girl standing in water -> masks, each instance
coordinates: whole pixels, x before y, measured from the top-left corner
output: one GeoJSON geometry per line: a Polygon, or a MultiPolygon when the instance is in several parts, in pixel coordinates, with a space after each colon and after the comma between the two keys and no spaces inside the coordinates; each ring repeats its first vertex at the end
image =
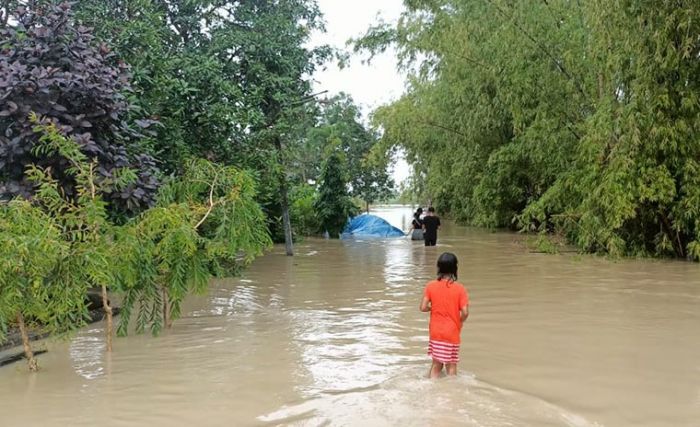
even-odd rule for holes
{"type": "Polygon", "coordinates": [[[426,285],[420,308],[421,312],[430,312],[429,337],[430,337],[428,353],[433,361],[428,378],[438,378],[445,366],[447,375],[456,375],[459,358],[460,335],[463,324],[469,314],[469,299],[467,291],[462,284],[457,282],[457,259],[454,254],[445,252],[437,260],[438,277],[426,285]]]}
{"type": "Polygon", "coordinates": [[[411,237],[412,240],[424,240],[423,231],[423,222],[421,217],[423,210],[420,206],[413,215],[411,237]]]}

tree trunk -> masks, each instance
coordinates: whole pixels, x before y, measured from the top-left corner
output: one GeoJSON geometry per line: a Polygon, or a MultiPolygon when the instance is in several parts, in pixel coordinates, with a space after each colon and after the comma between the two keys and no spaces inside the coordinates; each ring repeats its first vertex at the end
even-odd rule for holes
{"type": "Polygon", "coordinates": [[[17,320],[21,335],[22,339],[25,356],[28,362],[28,367],[31,372],[37,372],[38,368],[37,362],[32,351],[24,319],[21,313],[17,313],[17,320]]]}
{"type": "Polygon", "coordinates": [[[103,308],[106,314],[106,319],[107,323],[105,332],[106,340],[106,352],[112,352],[113,330],[113,312],[108,297],[106,285],[102,284],[101,287],[102,298],[103,308]]]}
{"type": "MultiPolygon", "coordinates": [[[[279,177],[280,193],[280,200],[282,211],[282,215],[285,239],[285,248],[287,256],[294,256],[293,247],[293,237],[290,217],[289,212],[288,191],[287,186],[286,175],[284,169],[284,165],[280,164],[282,170],[279,177]]],[[[275,139],[275,146],[278,152],[278,157],[281,164],[282,162],[282,147],[280,139],[278,135],[275,139]]]]}
{"type": "Polygon", "coordinates": [[[164,326],[169,329],[172,327],[172,320],[170,314],[170,309],[169,294],[166,288],[164,287],[162,288],[163,308],[163,316],[164,326]]]}
{"type": "Polygon", "coordinates": [[[370,212],[370,206],[369,202],[366,202],[366,213],[369,214],[370,212]]]}

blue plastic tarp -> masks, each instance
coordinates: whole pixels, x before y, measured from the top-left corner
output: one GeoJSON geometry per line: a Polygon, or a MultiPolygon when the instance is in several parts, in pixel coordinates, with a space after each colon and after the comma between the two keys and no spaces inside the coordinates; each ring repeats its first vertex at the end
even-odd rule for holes
{"type": "Polygon", "coordinates": [[[343,239],[360,237],[363,238],[376,238],[399,237],[405,236],[404,232],[388,223],[387,221],[377,216],[369,214],[364,214],[351,219],[346,226],[341,236],[343,239]]]}

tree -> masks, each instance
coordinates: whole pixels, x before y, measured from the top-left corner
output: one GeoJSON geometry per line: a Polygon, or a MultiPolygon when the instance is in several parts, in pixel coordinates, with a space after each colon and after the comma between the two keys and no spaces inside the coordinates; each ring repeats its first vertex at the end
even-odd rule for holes
{"type": "Polygon", "coordinates": [[[148,142],[148,147],[161,162],[163,170],[168,173],[181,173],[189,157],[205,158],[222,164],[240,164],[239,145],[245,142],[254,114],[242,103],[243,96],[239,82],[239,64],[235,54],[239,42],[228,44],[237,38],[227,36],[231,32],[244,30],[236,19],[235,6],[232,2],[207,0],[182,2],[170,2],[158,0],[83,0],[76,5],[79,17],[85,25],[95,27],[98,35],[109,43],[131,68],[133,91],[132,101],[146,117],[157,118],[161,125],[153,129],[157,132],[148,142]]]}
{"type": "Polygon", "coordinates": [[[85,324],[87,316],[86,297],[88,286],[102,287],[103,304],[108,315],[107,348],[111,352],[111,310],[107,297],[106,285],[111,281],[114,263],[110,263],[111,234],[112,226],[108,221],[107,205],[100,196],[108,188],[120,190],[136,179],[136,174],[114,170],[112,178],[99,180],[96,172],[98,165],[97,161],[90,162],[77,143],[61,135],[56,125],[48,118],[41,119],[32,113],[29,119],[39,137],[33,148],[33,154],[40,158],[58,155],[70,162],[64,176],[74,181],[74,196],[68,197],[61,186],[61,182],[52,177],[50,169],[32,165],[27,168],[27,179],[34,187],[33,203],[17,199],[0,205],[0,237],[9,243],[4,249],[0,271],[4,284],[0,293],[0,329],[6,330],[10,319],[16,316],[30,370],[35,371],[37,367],[28,337],[29,328],[39,328],[51,334],[71,331],[85,324]]]}
{"type": "Polygon", "coordinates": [[[398,48],[402,67],[410,73],[408,93],[395,103],[378,109],[373,120],[383,131],[382,145],[386,148],[403,147],[418,179],[440,209],[470,224],[562,233],[583,250],[614,254],[670,255],[700,259],[700,196],[696,172],[700,149],[696,143],[700,132],[700,88],[696,76],[700,68],[698,9],[689,4],[668,4],[627,1],[620,4],[605,0],[587,2],[549,1],[406,1],[407,11],[396,26],[378,25],[355,45],[374,53],[392,44],[398,48]]]}
{"type": "Polygon", "coordinates": [[[322,30],[321,16],[315,0],[260,0],[241,2],[217,0],[193,0],[185,2],[172,2],[160,0],[86,0],[79,5],[83,19],[88,23],[101,28],[100,35],[110,41],[133,67],[136,90],[140,99],[139,104],[148,115],[156,117],[164,124],[153,141],[153,150],[165,160],[167,171],[178,171],[190,155],[255,171],[261,189],[258,198],[269,218],[272,234],[277,235],[278,218],[283,218],[286,239],[291,253],[291,228],[288,216],[287,150],[293,149],[300,121],[298,117],[308,102],[315,102],[310,95],[311,85],[309,79],[316,67],[328,58],[330,51],[327,47],[309,48],[309,37],[313,31],[322,30]]]}
{"type": "MultiPolygon", "coordinates": [[[[322,168],[317,198],[314,203],[314,208],[321,224],[322,230],[328,232],[329,235],[334,238],[338,237],[343,230],[349,218],[357,214],[358,209],[353,203],[348,193],[344,160],[341,153],[337,148],[331,150],[324,162],[322,168]]],[[[335,144],[338,145],[340,141],[335,140],[335,144]]]]}
{"type": "Polygon", "coordinates": [[[0,247],[0,343],[4,340],[6,333],[11,325],[17,325],[20,331],[29,369],[35,372],[38,368],[29,340],[29,330],[38,324],[53,328],[57,331],[63,330],[66,318],[85,311],[81,294],[79,299],[75,299],[76,289],[67,287],[60,281],[48,279],[59,269],[60,263],[69,253],[69,246],[62,238],[60,228],[54,219],[26,201],[15,200],[8,202],[0,202],[0,235],[3,243],[0,247]]]}
{"type": "Polygon", "coordinates": [[[232,167],[220,167],[205,160],[191,161],[183,177],[172,180],[160,189],[158,204],[122,226],[109,223],[105,203],[100,196],[105,185],[120,189],[137,178],[129,169],[115,171],[113,182],[97,181],[97,162],[88,158],[76,141],[61,134],[60,129],[48,119],[32,115],[35,131],[42,134],[34,149],[36,155],[45,156],[57,153],[71,163],[66,174],[75,180],[75,197],[67,197],[48,169],[32,165],[27,170],[28,180],[37,187],[32,203],[18,200],[0,204],[0,238],[6,243],[0,253],[0,342],[11,323],[16,322],[21,332],[30,369],[37,370],[27,332],[30,327],[39,327],[50,333],[69,331],[83,325],[87,314],[85,298],[88,287],[100,287],[107,316],[106,339],[108,352],[112,350],[112,314],[107,288],[123,295],[123,315],[119,333],[126,334],[132,311],[137,307],[137,328],[140,332],[150,322],[154,335],[180,315],[180,303],[188,293],[205,291],[211,274],[228,273],[259,255],[270,243],[263,221],[263,213],[254,200],[255,193],[253,180],[246,174],[232,167]]]}
{"type": "Polygon", "coordinates": [[[367,204],[390,197],[393,192],[394,183],[388,171],[388,166],[391,156],[379,146],[379,134],[368,129],[362,122],[360,110],[349,95],[342,93],[327,102],[320,112],[317,125],[309,129],[303,144],[298,151],[295,161],[302,177],[315,180],[319,179],[322,154],[330,142],[336,139],[340,140],[340,147],[347,159],[349,181],[352,196],[360,198],[367,204]]]}
{"type": "Polygon", "coordinates": [[[116,237],[122,261],[128,266],[119,270],[124,273],[117,277],[118,288],[123,294],[123,314],[119,329],[121,335],[127,334],[132,311],[137,310],[136,325],[138,333],[150,325],[152,333],[158,334],[163,326],[169,328],[180,315],[180,304],[188,294],[205,292],[212,274],[230,273],[232,269],[250,262],[270,245],[271,241],[264,225],[264,214],[256,202],[254,181],[248,174],[234,167],[224,167],[202,159],[190,161],[186,167],[184,175],[165,184],[159,193],[157,205],[146,211],[122,228],[116,237]]]}
{"type": "Polygon", "coordinates": [[[290,209],[290,215],[294,231],[297,235],[306,236],[317,234],[321,230],[321,226],[319,222],[317,213],[314,208],[314,204],[317,194],[315,186],[307,184],[303,184],[293,188],[290,194],[292,202],[290,209]]]}
{"type": "Polygon", "coordinates": [[[40,156],[59,155],[70,163],[64,174],[75,182],[75,197],[67,197],[57,180],[52,177],[51,170],[31,165],[27,170],[27,177],[36,187],[34,202],[59,223],[62,238],[69,246],[69,255],[60,261],[60,267],[49,281],[60,281],[65,288],[83,290],[73,294],[74,298],[85,298],[85,290],[89,287],[101,289],[102,307],[106,314],[107,324],[105,330],[107,351],[112,352],[113,322],[113,313],[107,289],[125,269],[138,269],[144,266],[123,264],[111,260],[118,259],[114,236],[119,227],[109,221],[107,206],[101,195],[111,189],[121,191],[138,179],[135,172],[127,168],[113,170],[110,179],[99,179],[97,172],[98,161],[85,155],[76,141],[62,134],[56,124],[46,117],[42,118],[32,113],[30,117],[31,123],[35,124],[34,131],[41,136],[33,151],[40,156]]]}
{"type": "Polygon", "coordinates": [[[241,65],[241,83],[248,102],[252,102],[251,108],[259,112],[262,121],[252,127],[258,134],[257,142],[274,149],[273,158],[278,179],[278,198],[283,225],[287,255],[293,255],[291,222],[289,212],[287,168],[283,161],[287,141],[285,137],[294,133],[297,112],[308,102],[313,101],[314,96],[310,95],[311,84],[308,78],[318,66],[328,58],[330,51],[327,47],[311,49],[307,47],[311,30],[323,30],[320,11],[314,0],[285,0],[281,1],[260,1],[243,4],[237,10],[238,16],[250,26],[253,31],[244,35],[251,42],[242,44],[240,51],[241,65]]]}
{"type": "MultiPolygon", "coordinates": [[[[97,43],[89,29],[76,23],[69,3],[38,2],[29,7],[18,7],[12,16],[13,23],[0,30],[2,37],[0,68],[0,198],[10,198],[18,195],[29,197],[33,191],[32,184],[25,178],[25,168],[31,164],[50,169],[67,195],[74,195],[75,182],[64,172],[70,165],[69,161],[57,154],[45,157],[37,157],[32,149],[39,139],[28,116],[32,112],[49,118],[60,127],[61,132],[75,139],[83,152],[98,160],[97,176],[100,181],[110,181],[115,170],[126,167],[136,170],[139,178],[121,191],[104,186],[104,195],[114,209],[123,212],[132,212],[151,205],[158,184],[154,159],[142,152],[134,141],[140,138],[139,130],[132,128],[127,121],[130,108],[124,94],[130,90],[127,67],[114,56],[107,45],[97,43]]],[[[147,128],[151,121],[134,121],[147,128]]]]}

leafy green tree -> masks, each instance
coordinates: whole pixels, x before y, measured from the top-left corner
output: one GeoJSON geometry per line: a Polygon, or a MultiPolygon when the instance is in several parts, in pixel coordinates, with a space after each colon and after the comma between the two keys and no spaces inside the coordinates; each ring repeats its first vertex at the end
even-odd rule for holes
{"type": "MultiPolygon", "coordinates": [[[[108,319],[105,330],[107,351],[112,352],[113,314],[108,295],[108,285],[114,283],[120,268],[140,268],[134,265],[124,265],[112,261],[115,257],[114,233],[117,228],[108,219],[108,206],[101,195],[112,189],[120,192],[138,178],[131,169],[118,169],[113,171],[109,179],[100,179],[97,172],[99,163],[85,155],[76,141],[63,135],[57,126],[46,117],[41,118],[32,113],[30,120],[35,126],[34,131],[41,136],[34,150],[35,154],[42,157],[58,155],[69,162],[65,175],[75,182],[75,195],[69,198],[62,190],[60,182],[53,177],[49,168],[30,166],[27,171],[28,180],[36,185],[34,202],[54,219],[60,227],[62,240],[67,243],[69,250],[67,256],[60,260],[58,267],[51,277],[47,277],[48,282],[57,282],[67,290],[74,289],[70,294],[76,302],[85,299],[87,288],[101,288],[102,304],[108,319]]],[[[65,323],[69,326],[81,326],[87,314],[84,308],[79,316],[69,316],[65,323]]]]}
{"type": "Polygon", "coordinates": [[[310,78],[316,67],[327,59],[331,52],[327,47],[308,48],[311,32],[323,29],[321,15],[315,0],[261,0],[238,2],[219,0],[195,0],[173,2],[160,0],[84,0],[78,5],[84,22],[100,29],[99,35],[108,40],[132,67],[139,104],[146,114],[163,123],[152,143],[154,151],[164,160],[167,171],[179,171],[188,157],[194,156],[255,171],[261,189],[258,198],[269,217],[271,231],[275,236],[283,221],[286,239],[291,246],[286,152],[295,148],[300,120],[308,103],[312,103],[310,78]]]}
{"type": "Polygon", "coordinates": [[[317,213],[315,210],[314,205],[317,196],[316,187],[307,184],[303,184],[293,188],[289,195],[292,201],[290,209],[290,213],[293,229],[297,235],[306,236],[317,234],[321,228],[317,213]]]}
{"type": "Polygon", "coordinates": [[[155,335],[164,327],[172,327],[172,321],[179,317],[181,303],[189,293],[205,293],[211,274],[223,274],[240,265],[246,265],[270,245],[270,238],[264,224],[264,214],[256,202],[254,181],[248,174],[233,167],[220,166],[205,160],[193,160],[188,163],[183,176],[165,184],[159,194],[157,205],[143,213],[122,229],[117,236],[118,247],[121,252],[120,259],[128,266],[119,270],[123,272],[117,279],[119,290],[124,294],[122,310],[124,314],[119,327],[120,334],[127,334],[132,311],[136,310],[136,332],[142,332],[148,324],[155,335]]]}
{"type": "Polygon", "coordinates": [[[583,250],[614,254],[669,255],[699,259],[700,196],[697,190],[697,171],[700,97],[697,76],[700,55],[698,9],[689,4],[599,0],[587,2],[551,1],[504,1],[431,0],[405,2],[406,12],[396,26],[379,25],[355,43],[358,50],[376,52],[394,44],[398,49],[402,68],[410,73],[408,91],[400,100],[379,109],[374,116],[375,123],[382,128],[384,149],[403,148],[414,167],[416,182],[442,211],[471,224],[561,233],[583,250]]]}
{"type": "Polygon", "coordinates": [[[0,342],[4,341],[9,327],[16,325],[20,331],[26,357],[30,371],[36,371],[38,367],[29,340],[29,330],[39,325],[61,331],[65,325],[62,320],[76,313],[82,313],[85,309],[81,294],[79,300],[74,298],[76,291],[80,293],[83,289],[68,288],[60,281],[48,279],[59,269],[60,263],[69,253],[69,245],[62,239],[60,226],[54,219],[27,201],[15,200],[8,202],[0,202],[0,237],[3,243],[0,247],[0,342]]]}
{"type": "Polygon", "coordinates": [[[35,125],[34,131],[42,135],[33,147],[33,154],[40,158],[60,156],[70,162],[64,176],[74,181],[74,194],[68,198],[60,182],[52,176],[51,169],[30,164],[27,170],[27,180],[35,186],[33,203],[17,199],[0,205],[0,237],[9,244],[3,246],[0,274],[3,285],[0,291],[0,330],[6,331],[11,319],[15,319],[20,330],[30,370],[36,370],[37,366],[28,337],[28,329],[39,328],[50,334],[71,331],[85,324],[87,310],[85,298],[89,286],[102,286],[103,302],[108,314],[107,347],[111,351],[111,310],[107,298],[106,285],[112,280],[111,245],[110,239],[112,226],[108,223],[107,204],[100,196],[108,188],[121,189],[138,178],[132,172],[115,170],[110,180],[100,179],[97,174],[98,161],[89,162],[78,143],[61,135],[58,127],[47,118],[40,119],[32,113],[29,122],[35,125]]]}
{"type": "Polygon", "coordinates": [[[321,15],[315,0],[301,0],[243,2],[237,11],[239,18],[248,23],[254,32],[246,33],[248,43],[241,44],[242,71],[240,80],[247,105],[263,120],[252,125],[255,144],[247,145],[255,151],[273,149],[272,160],[257,170],[269,170],[271,162],[275,166],[272,170],[277,180],[278,195],[275,199],[280,208],[287,254],[292,256],[292,232],[289,211],[287,166],[284,161],[285,151],[295,143],[288,138],[295,135],[300,111],[304,111],[306,102],[314,102],[309,78],[317,67],[328,59],[330,51],[327,47],[307,48],[311,31],[323,29],[321,15]]]}
{"type": "Polygon", "coordinates": [[[351,196],[357,197],[365,201],[367,205],[392,196],[394,184],[389,174],[388,167],[391,157],[379,144],[379,135],[368,129],[362,122],[360,110],[349,95],[342,93],[327,102],[320,111],[318,122],[315,127],[309,129],[302,145],[297,151],[295,161],[291,164],[295,165],[304,181],[308,179],[318,180],[320,174],[322,154],[332,140],[339,139],[340,147],[346,157],[351,196]]]}
{"type": "MultiPolygon", "coordinates": [[[[358,210],[353,203],[348,191],[343,154],[337,149],[331,149],[323,164],[321,173],[317,199],[314,203],[314,207],[317,213],[321,226],[321,231],[326,231],[333,238],[337,238],[344,228],[349,218],[357,214],[358,210]]],[[[339,144],[337,140],[334,143],[339,144]]]]}
{"type": "Polygon", "coordinates": [[[158,120],[161,125],[154,129],[157,134],[148,141],[148,147],[161,162],[165,172],[181,172],[187,159],[191,157],[199,157],[230,164],[239,158],[237,145],[245,140],[251,115],[242,102],[243,95],[238,83],[239,65],[234,52],[237,45],[225,45],[221,39],[227,31],[233,31],[236,21],[233,17],[234,5],[230,2],[204,0],[200,1],[170,2],[158,0],[83,0],[76,5],[80,19],[84,24],[95,28],[98,36],[107,41],[130,66],[134,91],[131,99],[144,116],[158,120]]]}
{"type": "Polygon", "coordinates": [[[97,162],[88,158],[75,140],[65,137],[51,120],[33,115],[31,119],[36,132],[43,134],[33,150],[37,156],[59,155],[71,162],[66,174],[75,180],[75,197],[67,197],[48,168],[29,166],[27,173],[29,181],[36,185],[34,204],[17,200],[0,204],[0,237],[7,243],[0,252],[0,341],[10,325],[16,322],[21,331],[30,369],[37,370],[27,333],[29,327],[40,327],[49,333],[69,331],[83,325],[87,314],[85,298],[88,287],[100,286],[107,316],[106,339],[108,352],[112,349],[112,312],[108,297],[107,286],[124,295],[121,333],[126,333],[133,308],[138,305],[137,327],[140,331],[150,322],[154,334],[180,315],[180,303],[188,293],[205,291],[211,274],[223,274],[249,262],[270,244],[262,213],[255,200],[254,182],[248,175],[232,167],[220,167],[205,160],[191,161],[183,177],[171,181],[160,189],[158,204],[125,225],[115,226],[108,221],[107,205],[100,196],[105,185],[120,189],[137,178],[129,169],[114,171],[112,182],[97,180],[97,162]]]}

